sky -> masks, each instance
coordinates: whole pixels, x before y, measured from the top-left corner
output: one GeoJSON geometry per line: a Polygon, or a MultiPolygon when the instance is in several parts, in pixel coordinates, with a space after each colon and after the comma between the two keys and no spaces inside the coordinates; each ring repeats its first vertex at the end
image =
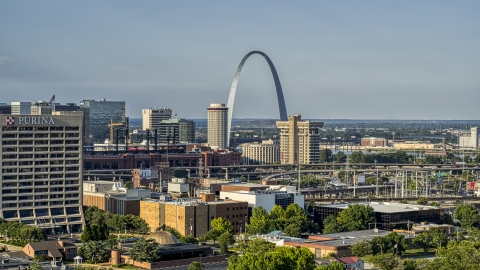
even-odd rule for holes
{"type": "MultiPolygon", "coordinates": [[[[304,119],[480,119],[480,1],[267,1],[32,1],[1,0],[0,5],[0,102],[49,100],[55,93],[57,103],[78,102],[84,99],[126,100],[127,116],[141,118],[141,109],[152,107],[169,107],[177,117],[194,119],[206,118],[209,103],[226,103],[237,66],[248,51],[259,50],[267,54],[275,66],[281,81],[288,115],[301,114],[304,119]]],[[[252,55],[244,65],[237,89],[234,118],[279,118],[274,82],[268,65],[261,55],[252,55]]]]}

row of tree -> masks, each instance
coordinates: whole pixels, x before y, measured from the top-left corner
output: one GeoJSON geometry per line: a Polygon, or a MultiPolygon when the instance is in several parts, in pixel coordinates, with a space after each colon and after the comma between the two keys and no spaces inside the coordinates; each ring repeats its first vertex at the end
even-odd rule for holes
{"type": "Polygon", "coordinates": [[[375,224],[376,220],[375,217],[375,213],[373,209],[370,205],[354,204],[349,204],[347,208],[339,212],[338,216],[332,215],[327,216],[323,221],[323,233],[325,234],[341,232],[350,231],[363,230],[369,228],[370,224],[375,224]]]}
{"type": "Polygon", "coordinates": [[[4,237],[8,237],[9,241],[10,242],[14,241],[21,245],[24,245],[30,242],[38,241],[42,241],[47,238],[46,233],[42,228],[30,226],[17,222],[6,221],[0,218],[0,232],[4,237]]]}
{"type": "Polygon", "coordinates": [[[275,205],[269,214],[264,208],[259,206],[254,208],[246,231],[251,234],[264,234],[276,230],[280,230],[286,235],[294,237],[299,237],[305,232],[315,233],[319,231],[318,225],[309,221],[306,214],[306,211],[297,204],[293,203],[288,206],[285,210],[279,205],[275,205]]]}

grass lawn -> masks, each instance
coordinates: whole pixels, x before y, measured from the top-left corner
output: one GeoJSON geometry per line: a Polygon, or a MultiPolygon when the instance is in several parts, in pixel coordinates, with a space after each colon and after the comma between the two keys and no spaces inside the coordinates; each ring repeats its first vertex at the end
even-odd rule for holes
{"type": "Polygon", "coordinates": [[[137,270],[139,269],[131,265],[125,264],[120,264],[118,265],[112,265],[112,267],[117,268],[132,270],[137,270]]]}
{"type": "MultiPolygon", "coordinates": [[[[402,258],[416,257],[420,256],[424,256],[425,254],[423,250],[424,249],[408,249],[402,254],[402,258]]],[[[435,255],[435,251],[433,249],[429,249],[431,250],[427,251],[426,255],[435,255]]]]}

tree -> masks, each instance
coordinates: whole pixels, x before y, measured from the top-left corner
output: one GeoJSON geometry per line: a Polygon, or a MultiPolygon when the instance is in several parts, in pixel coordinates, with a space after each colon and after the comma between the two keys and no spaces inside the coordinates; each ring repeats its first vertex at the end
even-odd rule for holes
{"type": "Polygon", "coordinates": [[[161,257],[158,254],[159,248],[157,243],[152,239],[139,238],[137,241],[130,250],[129,253],[130,257],[136,261],[141,262],[152,262],[157,260],[161,257]]]}
{"type": "Polygon", "coordinates": [[[415,236],[415,237],[412,242],[417,245],[421,247],[423,249],[425,256],[431,246],[433,239],[432,234],[430,234],[427,232],[423,233],[421,233],[415,236]]]}
{"type": "Polygon", "coordinates": [[[319,153],[319,161],[320,163],[331,162],[333,161],[332,155],[332,151],[328,149],[321,149],[319,153]]]}
{"type": "Polygon", "coordinates": [[[40,262],[36,260],[34,263],[30,264],[28,269],[31,270],[42,270],[42,264],[40,262]]]}
{"type": "Polygon", "coordinates": [[[231,232],[227,231],[228,232],[225,232],[219,236],[218,241],[220,247],[220,251],[222,255],[225,255],[229,253],[229,246],[233,244],[235,241],[231,232]]]}
{"type": "Polygon", "coordinates": [[[432,227],[434,228],[430,228],[428,232],[431,236],[432,238],[432,246],[436,246],[437,250],[443,246],[446,246],[448,242],[448,237],[443,230],[439,229],[440,228],[432,227]]]}
{"type": "Polygon", "coordinates": [[[183,169],[177,169],[179,168],[172,170],[172,177],[177,178],[187,178],[188,174],[188,172],[187,171],[183,169]]]}
{"type": "Polygon", "coordinates": [[[220,235],[221,235],[220,231],[214,230],[216,229],[212,229],[206,233],[203,237],[205,240],[210,240],[214,241],[214,245],[215,243],[220,235]]]}
{"type": "Polygon", "coordinates": [[[372,249],[372,254],[376,255],[377,254],[382,254],[385,252],[387,252],[389,246],[389,242],[385,237],[379,236],[374,236],[370,242],[372,249]]]}
{"type": "Polygon", "coordinates": [[[363,240],[352,245],[351,246],[350,248],[353,255],[357,256],[362,257],[368,254],[372,254],[373,252],[372,248],[372,244],[368,241],[364,239],[363,240]]]}
{"type": "Polygon", "coordinates": [[[311,213],[314,211],[315,201],[312,200],[310,201],[309,202],[307,209],[308,212],[311,213]]]}
{"type": "Polygon", "coordinates": [[[395,232],[391,232],[384,237],[387,242],[387,247],[386,252],[391,252],[389,253],[401,255],[408,248],[408,244],[406,239],[405,236],[399,234],[395,232]]]}
{"type": "Polygon", "coordinates": [[[249,225],[248,223],[247,229],[248,233],[253,234],[264,234],[268,232],[270,227],[270,221],[269,216],[267,212],[263,207],[259,206],[255,207],[254,207],[252,211],[252,215],[249,220],[249,225]]]}
{"type": "Polygon", "coordinates": [[[371,260],[372,263],[381,270],[391,270],[395,269],[398,265],[399,264],[398,259],[392,254],[388,253],[384,253],[382,254],[378,254],[374,256],[371,260]]]}
{"type": "Polygon", "coordinates": [[[338,163],[342,163],[346,162],[347,158],[347,156],[341,151],[339,151],[335,156],[335,161],[338,163]]]}
{"type": "Polygon", "coordinates": [[[193,237],[191,236],[185,235],[187,236],[182,236],[178,239],[180,242],[194,244],[198,244],[199,241],[193,237]]]}
{"type": "Polygon", "coordinates": [[[432,265],[437,268],[430,267],[429,269],[449,270],[450,269],[477,269],[480,264],[480,250],[477,248],[475,243],[468,240],[459,242],[451,241],[446,246],[439,249],[436,254],[437,258],[432,261],[432,265]]]}
{"type": "Polygon", "coordinates": [[[195,261],[193,262],[189,265],[188,270],[202,270],[204,269],[204,265],[199,262],[195,261]]]}
{"type": "Polygon", "coordinates": [[[78,250],[78,254],[88,260],[101,261],[101,262],[106,261],[110,258],[110,250],[107,242],[99,241],[89,241],[80,246],[78,250]]]}
{"type": "Polygon", "coordinates": [[[455,210],[454,215],[455,218],[460,220],[462,228],[466,228],[479,227],[480,222],[480,218],[478,214],[478,211],[474,205],[468,204],[459,204],[455,210]]]}
{"type": "Polygon", "coordinates": [[[251,253],[264,254],[271,251],[275,249],[275,244],[261,238],[255,238],[253,239],[248,241],[247,244],[245,251],[247,253],[251,253]]]}
{"type": "Polygon", "coordinates": [[[427,205],[428,203],[428,201],[426,197],[418,197],[416,203],[419,205],[427,205]]]}
{"type": "Polygon", "coordinates": [[[220,217],[213,219],[211,222],[211,228],[217,231],[222,234],[228,232],[230,232],[230,234],[233,230],[232,224],[227,220],[222,217],[220,217]]]}
{"type": "Polygon", "coordinates": [[[350,155],[349,159],[350,163],[364,163],[364,153],[363,155],[362,151],[355,151],[350,155]]]}
{"type": "Polygon", "coordinates": [[[132,181],[128,181],[124,183],[124,188],[130,189],[133,188],[133,182],[132,181]]]}
{"type": "Polygon", "coordinates": [[[333,261],[335,262],[332,262],[328,265],[317,266],[314,270],[345,270],[345,265],[342,263],[337,261],[333,261]]]}
{"type": "Polygon", "coordinates": [[[280,205],[274,205],[268,216],[269,220],[270,220],[269,224],[270,226],[269,230],[271,231],[276,230],[283,230],[287,219],[286,212],[280,205]]]}
{"type": "Polygon", "coordinates": [[[351,231],[362,230],[368,228],[369,223],[375,223],[375,213],[373,209],[370,205],[353,204],[349,204],[347,208],[343,210],[338,214],[337,221],[342,231],[351,231]]]}
{"type": "Polygon", "coordinates": [[[174,228],[169,226],[165,226],[165,231],[169,232],[170,233],[178,239],[180,239],[182,236],[179,231],[174,228]]]}
{"type": "Polygon", "coordinates": [[[325,234],[336,233],[341,231],[340,227],[335,216],[333,215],[328,215],[323,221],[323,233],[325,234]]]}

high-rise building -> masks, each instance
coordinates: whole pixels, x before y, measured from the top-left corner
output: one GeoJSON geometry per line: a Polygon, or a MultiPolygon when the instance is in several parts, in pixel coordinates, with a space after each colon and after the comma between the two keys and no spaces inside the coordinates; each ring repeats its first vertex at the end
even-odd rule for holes
{"type": "Polygon", "coordinates": [[[227,134],[228,124],[228,108],[223,104],[210,104],[210,107],[207,108],[208,116],[208,143],[210,147],[215,148],[222,149],[226,149],[228,145],[228,138],[227,134]]]}
{"type": "Polygon", "coordinates": [[[2,195],[0,199],[1,206],[0,217],[8,221],[14,221],[50,229],[54,232],[81,232],[84,222],[82,212],[82,141],[83,117],[82,112],[72,112],[68,115],[2,115],[0,122],[0,139],[2,143],[0,160],[2,195]]]}
{"type": "Polygon", "coordinates": [[[172,110],[169,108],[162,107],[160,108],[155,108],[143,109],[142,112],[142,129],[144,130],[148,129],[152,131],[152,130],[160,128],[160,124],[163,120],[167,120],[172,118],[172,110]]]}
{"type": "MultiPolygon", "coordinates": [[[[115,124],[122,123],[124,128],[128,128],[128,118],[125,117],[125,101],[107,101],[104,99],[98,101],[94,100],[84,100],[80,102],[80,107],[84,110],[88,110],[88,113],[85,114],[86,118],[88,114],[89,131],[90,131],[88,136],[90,141],[103,143],[106,138],[109,138],[110,134],[110,129],[109,124],[113,123],[115,124]]],[[[122,128],[122,135],[124,131],[122,128]]]]}
{"type": "Polygon", "coordinates": [[[14,115],[18,115],[22,114],[27,115],[31,113],[31,107],[32,103],[30,102],[11,102],[11,114],[14,115]]]}
{"type": "Polygon", "coordinates": [[[9,105],[6,103],[0,103],[0,114],[11,114],[11,105],[9,105]]]}
{"type": "Polygon", "coordinates": [[[478,127],[474,126],[470,128],[470,133],[466,133],[459,136],[459,147],[464,149],[468,148],[473,149],[477,149],[479,140],[478,137],[478,127]]]}
{"type": "Polygon", "coordinates": [[[249,144],[242,144],[242,160],[243,164],[272,164],[280,161],[280,149],[279,145],[272,140],[264,140],[261,144],[257,143],[249,144]]]}
{"type": "Polygon", "coordinates": [[[159,126],[158,130],[159,142],[163,143],[167,143],[167,136],[170,135],[170,139],[177,143],[182,142],[186,142],[195,143],[195,122],[190,120],[182,119],[169,119],[167,120],[162,120],[159,126]]]}
{"type": "Polygon", "coordinates": [[[276,124],[280,131],[280,160],[281,164],[311,164],[319,162],[319,148],[320,144],[319,129],[323,127],[323,122],[302,121],[300,115],[288,116],[288,121],[277,121],[276,124]]]}

